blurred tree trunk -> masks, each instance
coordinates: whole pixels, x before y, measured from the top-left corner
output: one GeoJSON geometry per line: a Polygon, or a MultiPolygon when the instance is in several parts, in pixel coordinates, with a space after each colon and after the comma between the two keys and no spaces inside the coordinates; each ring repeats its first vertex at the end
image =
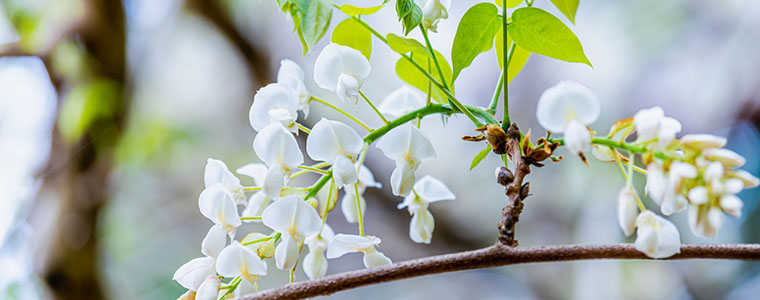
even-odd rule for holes
{"type": "Polygon", "coordinates": [[[122,1],[106,0],[87,0],[87,18],[76,35],[93,60],[87,67],[95,79],[113,82],[115,93],[110,94],[113,99],[98,99],[99,103],[109,103],[114,105],[114,112],[106,116],[99,116],[86,130],[77,143],[69,144],[63,142],[57,130],[54,134],[54,142],[47,176],[44,180],[43,190],[54,194],[59,205],[50,230],[51,236],[47,242],[48,260],[44,266],[43,275],[56,299],[103,299],[105,295],[100,280],[99,252],[97,228],[99,213],[107,199],[109,175],[112,168],[113,151],[123,131],[128,110],[125,53],[125,14],[122,1]]]}

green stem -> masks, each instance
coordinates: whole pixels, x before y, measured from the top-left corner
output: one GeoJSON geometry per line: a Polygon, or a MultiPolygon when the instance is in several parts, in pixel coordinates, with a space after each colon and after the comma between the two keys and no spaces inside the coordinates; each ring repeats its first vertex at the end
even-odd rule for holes
{"type": "MultiPolygon", "coordinates": [[[[616,141],[612,139],[600,137],[592,137],[592,144],[602,145],[614,148],[625,150],[634,153],[639,154],[644,153],[647,151],[646,147],[636,146],[637,145],[630,144],[623,142],[616,141]]],[[[561,145],[564,145],[564,138],[554,138],[549,140],[552,142],[557,142],[561,145]]]]}
{"type": "Polygon", "coordinates": [[[370,132],[373,130],[368,126],[349,113],[337,107],[326,101],[312,96],[311,99],[321,103],[344,115],[358,124],[366,130],[370,132]]]}
{"type": "Polygon", "coordinates": [[[494,93],[491,101],[488,108],[488,111],[495,114],[498,104],[499,97],[503,88],[503,85],[505,73],[503,67],[502,69],[499,78],[499,80],[494,91],[494,93]]]}
{"type": "Polygon", "coordinates": [[[358,182],[354,184],[355,199],[357,204],[357,214],[359,226],[360,236],[364,236],[363,216],[362,213],[361,202],[359,199],[358,182]]]}
{"type": "Polygon", "coordinates": [[[261,217],[259,216],[257,217],[240,217],[240,220],[261,220],[261,217]]]}
{"type": "MultiPolygon", "coordinates": [[[[364,138],[365,143],[371,143],[387,133],[389,131],[394,128],[404,124],[414,119],[418,116],[423,117],[432,114],[449,114],[461,112],[453,109],[448,105],[435,104],[431,104],[424,107],[401,116],[396,119],[391,121],[386,125],[378,128],[368,134],[364,138]]],[[[489,123],[497,124],[498,122],[493,115],[481,108],[468,107],[469,110],[476,114],[484,120],[489,123]]]]}
{"type": "Polygon", "coordinates": [[[311,129],[308,128],[301,124],[297,124],[297,127],[302,131],[308,134],[310,134],[311,130],[311,129]]]}
{"type": "Polygon", "coordinates": [[[430,42],[427,34],[427,30],[424,28],[422,24],[420,24],[419,27],[422,34],[426,42],[427,47],[429,51],[433,61],[437,69],[442,84],[446,90],[449,90],[449,88],[446,81],[439,63],[437,59],[436,55],[431,43],[430,42]]]}
{"type": "Polygon", "coordinates": [[[332,177],[332,170],[329,170],[327,175],[322,176],[320,180],[315,183],[309,190],[308,194],[306,195],[304,199],[307,200],[316,195],[321,189],[332,177]]]}
{"type": "Polygon", "coordinates": [[[508,93],[508,69],[514,52],[517,46],[513,43],[511,43],[508,55],[505,48],[504,63],[504,69],[507,70],[506,74],[507,80],[503,80],[504,89],[504,93],[503,97],[504,101],[504,108],[503,115],[502,128],[506,131],[509,126],[511,125],[509,113],[508,93]]]}
{"type": "Polygon", "coordinates": [[[359,94],[374,111],[382,120],[385,124],[388,124],[388,121],[383,115],[372,102],[368,98],[361,90],[359,90],[359,94]]]}
{"type": "Polygon", "coordinates": [[[308,166],[298,166],[298,168],[303,170],[310,171],[315,173],[324,174],[328,174],[328,171],[323,170],[316,168],[308,166]]]}

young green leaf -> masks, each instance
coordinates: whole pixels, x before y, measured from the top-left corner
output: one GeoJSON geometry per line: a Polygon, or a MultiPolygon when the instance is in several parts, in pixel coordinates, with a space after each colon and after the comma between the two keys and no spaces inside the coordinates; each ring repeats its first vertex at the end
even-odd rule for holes
{"type": "Polygon", "coordinates": [[[470,170],[474,169],[477,165],[479,165],[482,161],[488,154],[491,150],[491,149],[490,145],[487,145],[487,147],[474,156],[474,157],[471,163],[470,170]]]}
{"type": "Polygon", "coordinates": [[[350,16],[365,15],[370,15],[375,13],[385,6],[384,5],[388,1],[384,1],[381,5],[370,7],[359,7],[352,5],[348,4],[344,4],[340,6],[340,10],[350,16]]]}
{"type": "Polygon", "coordinates": [[[405,16],[403,22],[404,29],[405,35],[407,35],[422,22],[422,11],[420,7],[414,4],[410,13],[405,16]]]}
{"type": "MultiPolygon", "coordinates": [[[[531,54],[530,52],[512,43],[512,41],[509,35],[507,35],[507,44],[516,47],[513,53],[508,70],[508,75],[507,82],[509,83],[523,68],[531,54]]],[[[494,46],[496,50],[497,61],[500,69],[502,68],[503,60],[503,37],[502,30],[500,29],[498,30],[494,43],[494,46]]]]}
{"type": "MultiPolygon", "coordinates": [[[[401,79],[408,84],[417,88],[427,94],[429,80],[416,68],[406,59],[402,57],[396,64],[396,72],[401,79]]],[[[425,54],[427,50],[422,51],[413,51],[411,54],[413,60],[428,71],[436,80],[440,82],[440,77],[432,60],[430,54],[425,54]]],[[[452,74],[451,68],[442,54],[436,51],[436,56],[447,82],[451,82],[452,74]]],[[[431,94],[432,98],[442,103],[448,103],[448,99],[441,90],[431,83],[431,94]]],[[[452,92],[453,94],[453,87],[450,87],[452,92]]]]}
{"type": "Polygon", "coordinates": [[[476,56],[491,49],[494,37],[502,24],[501,18],[498,14],[498,9],[493,3],[480,3],[473,6],[465,13],[460,22],[452,45],[453,81],[457,78],[462,69],[469,67],[476,56]]]}
{"type": "Polygon", "coordinates": [[[334,43],[350,47],[359,51],[369,60],[372,48],[371,32],[366,28],[353,18],[347,18],[336,26],[332,34],[331,41],[334,43]]]}
{"type": "MultiPolygon", "coordinates": [[[[523,0],[507,0],[507,8],[512,8],[517,6],[523,2],[523,0]]],[[[495,3],[501,7],[502,5],[502,0],[495,0],[495,3]]]]}
{"type": "Polygon", "coordinates": [[[319,41],[326,31],[329,25],[332,14],[332,0],[296,0],[298,9],[302,15],[299,31],[303,40],[308,48],[303,52],[306,52],[314,46],[319,41]]]}
{"type": "Polygon", "coordinates": [[[512,15],[512,22],[508,27],[508,32],[513,41],[522,48],[530,52],[547,56],[564,61],[583,63],[592,66],[590,62],[583,52],[582,46],[576,35],[558,19],[547,12],[538,8],[528,7],[524,7],[514,11],[512,15]]]}
{"type": "Polygon", "coordinates": [[[399,19],[398,20],[400,21],[410,13],[411,13],[414,6],[415,5],[413,0],[397,0],[396,5],[396,11],[399,19]]]}
{"type": "Polygon", "coordinates": [[[409,38],[405,38],[391,33],[386,36],[389,47],[393,50],[399,53],[405,54],[414,51],[421,54],[428,55],[427,49],[423,44],[416,40],[409,38]]]}
{"type": "Polygon", "coordinates": [[[575,17],[577,9],[579,4],[579,0],[551,0],[555,7],[556,7],[575,25],[575,17]]]}

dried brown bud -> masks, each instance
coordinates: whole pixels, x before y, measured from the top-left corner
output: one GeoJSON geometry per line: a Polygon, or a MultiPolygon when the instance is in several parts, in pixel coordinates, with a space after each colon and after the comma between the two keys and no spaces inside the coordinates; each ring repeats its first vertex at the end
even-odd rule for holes
{"type": "Polygon", "coordinates": [[[514,180],[514,176],[511,170],[510,170],[503,166],[502,166],[497,169],[497,173],[496,175],[497,179],[497,183],[498,183],[503,186],[507,186],[509,184],[514,180]]]}
{"type": "Polygon", "coordinates": [[[529,196],[530,183],[528,182],[527,182],[521,186],[520,193],[520,199],[524,199],[523,200],[529,196]]]}

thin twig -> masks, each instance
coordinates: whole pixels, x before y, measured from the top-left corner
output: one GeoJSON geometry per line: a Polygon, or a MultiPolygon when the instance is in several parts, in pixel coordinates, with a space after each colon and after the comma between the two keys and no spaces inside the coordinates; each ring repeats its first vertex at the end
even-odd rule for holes
{"type": "Polygon", "coordinates": [[[530,171],[529,165],[523,158],[520,143],[520,135],[519,130],[515,124],[512,124],[507,131],[507,150],[510,157],[514,164],[514,180],[506,186],[506,194],[508,198],[508,202],[502,212],[503,216],[498,226],[499,233],[498,242],[504,245],[515,247],[518,245],[517,241],[514,237],[515,233],[515,225],[519,220],[519,216],[523,207],[523,197],[526,196],[522,191],[523,179],[530,171]]]}
{"type": "MultiPolygon", "coordinates": [[[[337,274],[315,280],[294,283],[240,298],[245,300],[260,299],[300,299],[332,294],[341,291],[368,285],[433,274],[518,264],[597,259],[651,259],[636,250],[632,244],[604,245],[571,245],[516,248],[498,244],[482,249],[429,257],[397,263],[386,266],[337,274]]],[[[725,259],[760,260],[760,244],[721,244],[719,245],[683,245],[680,253],[666,259],[667,260],[696,259],[725,259]]]]}

